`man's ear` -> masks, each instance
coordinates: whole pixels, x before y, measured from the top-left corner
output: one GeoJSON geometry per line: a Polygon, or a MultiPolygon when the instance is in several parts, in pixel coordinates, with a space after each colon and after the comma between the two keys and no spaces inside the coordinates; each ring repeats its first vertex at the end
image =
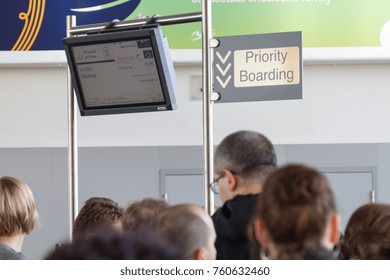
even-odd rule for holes
{"type": "Polygon", "coordinates": [[[333,214],[330,219],[330,240],[332,244],[335,244],[339,242],[340,240],[340,216],[337,214],[333,214]]]}
{"type": "Polygon", "coordinates": [[[225,169],[224,172],[225,177],[227,178],[228,184],[228,188],[230,192],[234,192],[236,190],[237,186],[237,178],[235,174],[231,171],[227,169],[225,169]]]}
{"type": "Polygon", "coordinates": [[[270,244],[270,240],[268,236],[268,234],[265,228],[264,224],[262,220],[258,218],[254,219],[255,233],[256,240],[260,243],[263,248],[269,248],[270,244]]]}
{"type": "Polygon", "coordinates": [[[206,258],[206,251],[204,247],[201,247],[197,249],[194,253],[192,257],[193,260],[205,260],[206,258]]]}

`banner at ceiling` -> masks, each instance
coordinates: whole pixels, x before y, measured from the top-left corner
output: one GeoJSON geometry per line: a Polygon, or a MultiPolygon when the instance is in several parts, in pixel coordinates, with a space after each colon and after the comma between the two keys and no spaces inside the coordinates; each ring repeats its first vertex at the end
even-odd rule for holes
{"type": "MultiPolygon", "coordinates": [[[[214,37],[297,31],[303,31],[303,47],[345,47],[378,46],[390,45],[390,0],[233,0],[212,0],[212,24],[214,37]]],[[[201,12],[201,0],[21,0],[0,2],[0,50],[63,50],[62,40],[65,36],[66,30],[65,24],[67,15],[76,15],[78,25],[109,22],[114,19],[124,20],[152,16],[156,14],[164,16],[197,12],[201,12]]],[[[201,22],[182,24],[163,27],[164,33],[168,38],[171,49],[196,49],[201,47],[201,22]]]]}

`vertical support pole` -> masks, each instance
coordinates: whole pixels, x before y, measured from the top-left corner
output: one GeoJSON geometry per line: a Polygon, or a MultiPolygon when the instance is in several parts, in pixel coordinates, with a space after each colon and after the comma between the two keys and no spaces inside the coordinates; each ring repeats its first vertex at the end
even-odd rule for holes
{"type": "Polygon", "coordinates": [[[211,0],[202,0],[202,74],[203,102],[203,137],[204,159],[204,185],[205,207],[206,212],[211,215],[214,213],[214,197],[209,188],[209,186],[213,179],[213,125],[212,112],[211,93],[213,73],[212,72],[212,55],[210,49],[210,45],[212,25],[211,0]]]}
{"type": "MultiPolygon", "coordinates": [[[[73,224],[78,212],[78,164],[77,141],[77,119],[75,107],[76,106],[75,99],[71,77],[70,71],[68,66],[67,75],[67,93],[68,125],[68,190],[69,198],[68,196],[69,210],[69,237],[72,241],[72,232],[73,224]]],[[[66,16],[66,36],[69,37],[71,36],[71,28],[76,26],[76,16],[66,16]]]]}

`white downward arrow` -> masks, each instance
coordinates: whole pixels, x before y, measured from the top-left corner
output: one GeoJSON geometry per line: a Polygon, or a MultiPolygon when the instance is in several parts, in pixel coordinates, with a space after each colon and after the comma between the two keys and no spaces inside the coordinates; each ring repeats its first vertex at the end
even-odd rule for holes
{"type": "Polygon", "coordinates": [[[223,58],[219,52],[216,53],[218,57],[223,64],[226,63],[226,62],[230,56],[231,55],[231,51],[230,51],[226,54],[225,58],[224,56],[223,58]]]}
{"type": "Polygon", "coordinates": [[[222,75],[225,76],[229,70],[231,66],[231,63],[229,63],[227,67],[226,66],[225,70],[222,69],[218,63],[216,66],[222,75]]]}
{"type": "Polygon", "coordinates": [[[231,76],[230,74],[225,82],[222,82],[222,81],[219,76],[216,77],[218,81],[223,88],[227,88],[226,87],[229,82],[231,78],[231,76]]]}

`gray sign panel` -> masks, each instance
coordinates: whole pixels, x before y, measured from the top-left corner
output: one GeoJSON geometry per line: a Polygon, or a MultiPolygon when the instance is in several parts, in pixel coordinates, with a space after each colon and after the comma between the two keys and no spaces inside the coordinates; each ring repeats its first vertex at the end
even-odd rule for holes
{"type": "Polygon", "coordinates": [[[221,97],[217,102],[239,102],[275,100],[302,99],[302,32],[286,32],[282,33],[237,36],[219,37],[214,39],[219,40],[219,46],[214,49],[214,63],[213,67],[214,75],[213,91],[219,93],[221,97]]]}

